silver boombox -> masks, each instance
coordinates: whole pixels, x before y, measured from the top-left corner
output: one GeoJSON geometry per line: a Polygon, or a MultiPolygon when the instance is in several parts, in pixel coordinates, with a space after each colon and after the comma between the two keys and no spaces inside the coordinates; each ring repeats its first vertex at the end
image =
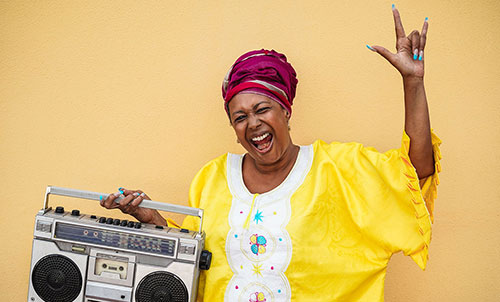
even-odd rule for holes
{"type": "Polygon", "coordinates": [[[43,207],[36,216],[32,253],[28,302],[125,302],[192,302],[196,300],[199,273],[200,269],[209,269],[211,261],[211,253],[204,250],[205,234],[202,230],[203,210],[194,208],[145,200],[139,205],[142,207],[200,217],[200,227],[198,232],[190,230],[165,227],[124,220],[81,214],[78,209],[67,213],[62,206],[54,210],[48,207],[49,194],[94,200],[107,197],[108,194],[48,186],[43,207]]]}

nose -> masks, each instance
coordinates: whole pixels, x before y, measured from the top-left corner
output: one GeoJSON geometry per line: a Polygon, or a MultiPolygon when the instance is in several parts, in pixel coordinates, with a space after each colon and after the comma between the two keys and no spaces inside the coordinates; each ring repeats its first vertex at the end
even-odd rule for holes
{"type": "Polygon", "coordinates": [[[261,124],[261,122],[258,116],[254,114],[251,114],[248,118],[248,127],[252,129],[254,129],[258,128],[261,124]]]}

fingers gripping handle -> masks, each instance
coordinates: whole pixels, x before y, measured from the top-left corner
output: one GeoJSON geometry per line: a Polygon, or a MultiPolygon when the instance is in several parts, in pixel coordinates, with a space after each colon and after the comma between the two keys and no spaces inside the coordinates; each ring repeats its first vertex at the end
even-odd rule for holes
{"type": "MultiPolygon", "coordinates": [[[[168,212],[181,214],[198,217],[200,218],[200,223],[199,232],[202,233],[203,215],[203,210],[201,209],[178,205],[164,203],[155,201],[147,200],[143,200],[139,206],[140,207],[163,211],[168,212]]],[[[48,200],[50,194],[84,199],[100,201],[102,196],[105,200],[110,194],[66,188],[51,186],[47,186],[43,208],[44,212],[48,207],[48,200]]],[[[119,202],[122,198],[117,198],[115,202],[119,202]]]]}

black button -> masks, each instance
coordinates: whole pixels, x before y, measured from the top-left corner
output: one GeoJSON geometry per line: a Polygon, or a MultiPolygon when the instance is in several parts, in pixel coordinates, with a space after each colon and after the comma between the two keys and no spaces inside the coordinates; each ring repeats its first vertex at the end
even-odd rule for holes
{"type": "Polygon", "coordinates": [[[64,207],[60,206],[58,206],[57,208],[56,206],[55,213],[61,214],[64,213],[64,207]]]}
{"type": "Polygon", "coordinates": [[[114,219],[113,221],[113,225],[119,225],[120,223],[120,219],[114,219]]]}
{"type": "Polygon", "coordinates": [[[120,224],[120,226],[127,226],[128,222],[128,220],[122,220],[120,224]]]}
{"type": "Polygon", "coordinates": [[[133,221],[129,221],[131,222],[128,222],[127,227],[131,227],[130,228],[134,227],[135,223],[133,221]]]}
{"type": "Polygon", "coordinates": [[[136,222],[134,226],[134,228],[139,229],[140,229],[142,225],[141,224],[140,222],[136,222]]]}
{"type": "Polygon", "coordinates": [[[74,216],[79,216],[80,215],[80,211],[76,209],[74,209],[73,211],[72,209],[71,215],[74,216]]]}
{"type": "Polygon", "coordinates": [[[105,223],[106,221],[106,217],[100,217],[99,219],[99,223],[105,223]]]}
{"type": "Polygon", "coordinates": [[[112,224],[113,222],[113,218],[107,218],[106,223],[107,224],[112,224]]]}
{"type": "Polygon", "coordinates": [[[160,229],[164,229],[164,227],[160,225],[156,225],[155,228],[160,229]]]}
{"type": "Polygon", "coordinates": [[[180,232],[185,233],[189,233],[189,230],[187,229],[182,228],[181,230],[180,228],[180,232]]]}
{"type": "Polygon", "coordinates": [[[91,217],[89,218],[93,219],[97,219],[97,216],[95,215],[91,215],[91,217]]]}

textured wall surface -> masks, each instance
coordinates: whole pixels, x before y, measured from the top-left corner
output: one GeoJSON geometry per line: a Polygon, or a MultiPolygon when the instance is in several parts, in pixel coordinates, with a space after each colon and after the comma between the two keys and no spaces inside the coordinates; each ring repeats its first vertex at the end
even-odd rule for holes
{"type": "MultiPolygon", "coordinates": [[[[393,50],[395,42],[390,1],[0,1],[0,175],[1,199],[0,290],[3,301],[26,301],[34,216],[42,204],[45,187],[50,184],[113,193],[117,187],[141,188],[156,200],[185,204],[191,178],[205,162],[225,152],[241,152],[223,109],[219,86],[228,68],[239,55],[250,49],[273,48],[285,53],[298,72],[299,84],[291,126],[294,143],[308,144],[319,138],[328,141],[358,141],[383,151],[399,146],[404,119],[402,81],[396,71],[380,56],[366,49],[365,44],[382,45],[393,50]]],[[[398,254],[390,262],[386,285],[386,301],[498,301],[500,245],[500,160],[496,152],[500,147],[500,49],[498,41],[500,1],[435,1],[397,1],[407,34],[413,29],[420,29],[425,16],[430,18],[426,53],[426,86],[433,128],[442,139],[443,166],[428,268],[423,273],[410,259],[398,254]]],[[[95,203],[63,200],[69,209],[78,207],[82,212],[104,213],[95,203]]]]}

